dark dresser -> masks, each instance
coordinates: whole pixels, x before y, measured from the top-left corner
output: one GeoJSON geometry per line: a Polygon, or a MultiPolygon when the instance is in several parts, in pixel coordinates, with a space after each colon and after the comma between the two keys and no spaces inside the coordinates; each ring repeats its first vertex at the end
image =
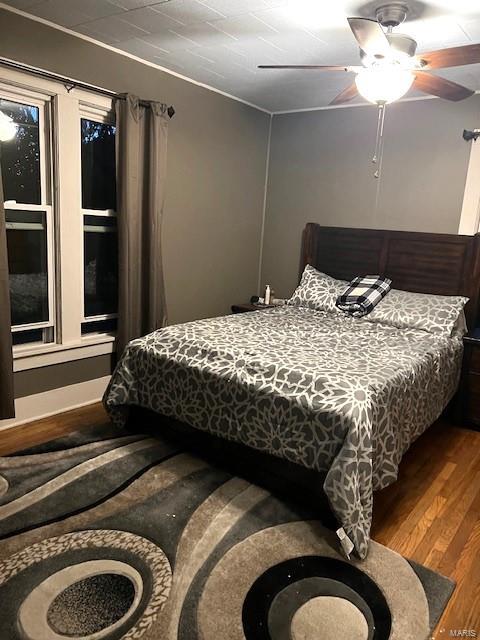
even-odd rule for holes
{"type": "Polygon", "coordinates": [[[268,309],[273,307],[275,305],[269,305],[249,303],[242,303],[238,304],[232,304],[231,309],[232,313],[242,313],[259,310],[263,310],[268,309]]]}
{"type": "Polygon", "coordinates": [[[461,387],[460,388],[460,400],[462,407],[461,414],[464,425],[480,429],[480,327],[466,334],[463,340],[464,344],[464,356],[461,387]]]}

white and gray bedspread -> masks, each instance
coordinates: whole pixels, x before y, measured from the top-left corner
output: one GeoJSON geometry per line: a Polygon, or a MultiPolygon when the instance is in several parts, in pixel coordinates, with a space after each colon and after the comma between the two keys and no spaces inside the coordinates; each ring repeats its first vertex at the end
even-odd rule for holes
{"type": "Polygon", "coordinates": [[[460,374],[462,351],[461,339],[440,336],[415,329],[406,330],[368,321],[299,307],[286,307],[203,320],[165,328],[130,342],[117,366],[104,398],[105,407],[115,421],[122,423],[126,420],[129,404],[145,407],[221,437],[238,442],[324,473],[324,489],[334,513],[363,559],[367,554],[372,514],[373,492],[396,481],[400,460],[412,441],[437,419],[455,392],[460,374]]]}

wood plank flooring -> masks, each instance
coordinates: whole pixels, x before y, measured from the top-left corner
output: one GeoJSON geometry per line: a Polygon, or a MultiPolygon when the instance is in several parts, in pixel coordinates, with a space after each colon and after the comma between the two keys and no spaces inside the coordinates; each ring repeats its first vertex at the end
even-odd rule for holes
{"type": "Polygon", "coordinates": [[[101,404],[91,405],[29,423],[13,427],[0,431],[0,455],[4,456],[19,450],[43,443],[73,431],[86,427],[108,423],[109,419],[101,404]]]}
{"type": "MultiPolygon", "coordinates": [[[[398,482],[375,495],[372,538],[379,542],[420,563],[454,579],[458,583],[455,592],[432,638],[438,639],[458,636],[460,630],[474,630],[477,634],[463,637],[480,637],[480,433],[454,427],[444,422],[438,422],[413,444],[402,462],[398,482]]],[[[97,404],[25,425],[0,432],[0,456],[50,440],[70,431],[84,427],[106,423],[108,419],[101,405],[97,404]]]]}
{"type": "Polygon", "coordinates": [[[463,630],[476,631],[476,635],[463,637],[480,637],[480,432],[456,428],[444,423],[437,423],[412,445],[402,462],[398,482],[376,494],[374,500],[374,517],[372,538],[408,557],[455,580],[458,584],[433,637],[437,639],[455,637],[454,633],[463,630]]]}

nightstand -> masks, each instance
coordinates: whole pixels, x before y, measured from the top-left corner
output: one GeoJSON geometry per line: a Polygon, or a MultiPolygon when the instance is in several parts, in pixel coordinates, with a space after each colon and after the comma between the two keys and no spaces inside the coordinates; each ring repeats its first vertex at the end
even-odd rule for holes
{"type": "Polygon", "coordinates": [[[233,314],[242,313],[253,311],[262,310],[268,309],[273,307],[274,305],[255,304],[249,303],[245,303],[243,304],[235,304],[231,306],[231,310],[233,314]]]}
{"type": "Polygon", "coordinates": [[[480,329],[476,329],[468,333],[463,339],[464,345],[464,355],[460,396],[462,419],[462,423],[469,426],[473,426],[477,429],[480,429],[480,329]]]}

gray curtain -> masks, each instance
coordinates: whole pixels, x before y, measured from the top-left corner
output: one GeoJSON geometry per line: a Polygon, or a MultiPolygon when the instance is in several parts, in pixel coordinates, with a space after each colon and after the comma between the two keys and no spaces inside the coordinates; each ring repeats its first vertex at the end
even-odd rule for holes
{"type": "Polygon", "coordinates": [[[2,179],[0,170],[0,419],[10,418],[14,416],[13,366],[11,332],[11,324],[8,267],[6,233],[2,179]]]}
{"type": "Polygon", "coordinates": [[[161,241],[163,208],[165,187],[168,122],[167,106],[158,102],[140,103],[138,97],[128,94],[116,101],[117,202],[119,253],[119,300],[117,345],[119,354],[130,340],[166,325],[166,314],[161,241]]]}

